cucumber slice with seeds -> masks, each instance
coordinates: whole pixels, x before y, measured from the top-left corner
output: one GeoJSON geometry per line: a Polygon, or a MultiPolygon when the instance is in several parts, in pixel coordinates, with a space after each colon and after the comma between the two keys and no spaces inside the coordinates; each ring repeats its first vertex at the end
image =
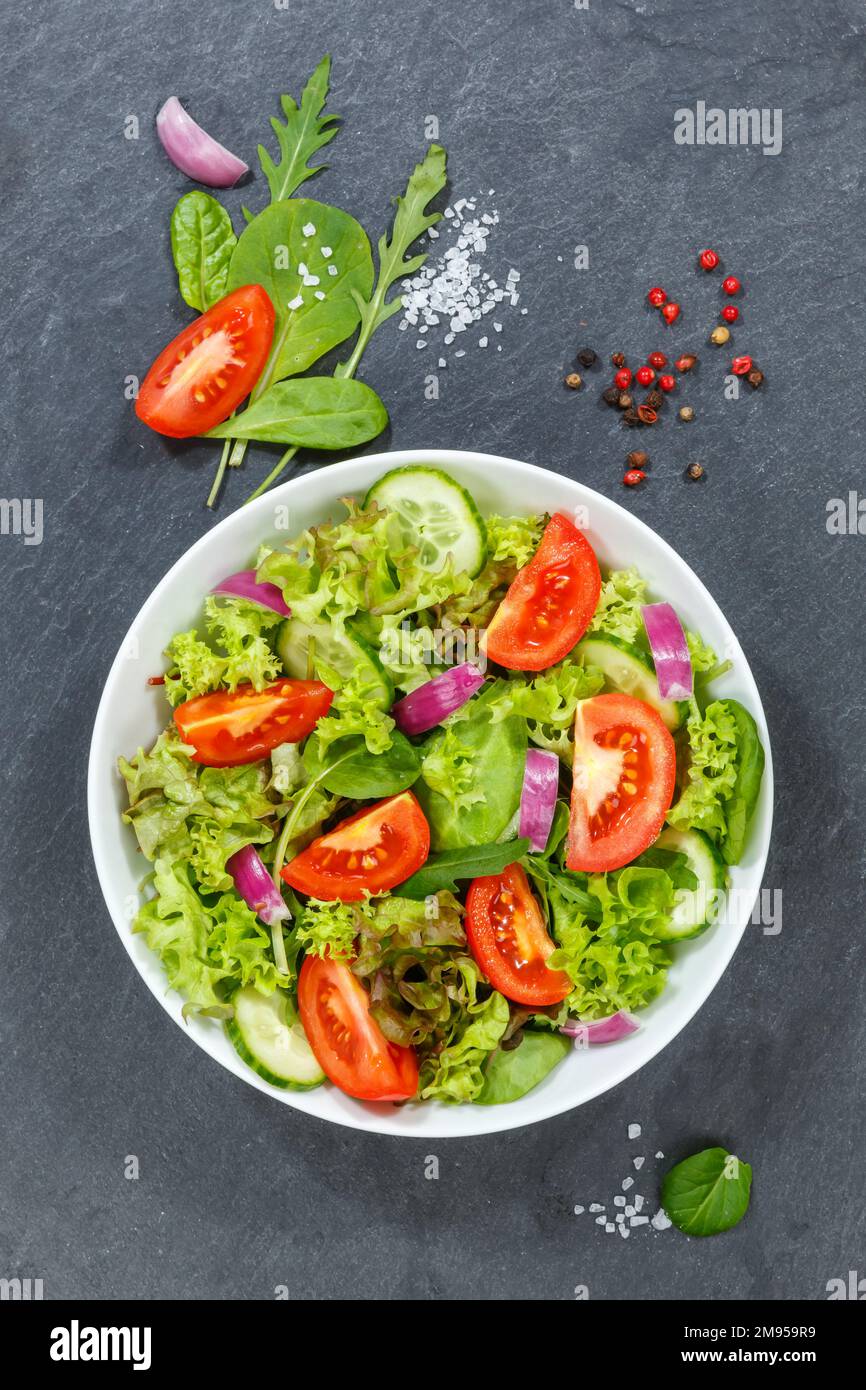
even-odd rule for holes
{"type": "Polygon", "coordinates": [[[650,657],[635,647],[612,635],[585,637],[578,645],[576,652],[584,657],[586,664],[601,669],[607,682],[613,689],[639,698],[657,710],[669,730],[673,731],[680,727],[686,717],[688,706],[686,702],[663,700],[659,695],[657,679],[650,657]]]}
{"type": "Polygon", "coordinates": [[[449,554],[453,557],[454,573],[468,573],[473,579],[482,570],[487,558],[486,526],[469,492],[441,470],[420,465],[394,469],[372,486],[363,502],[366,508],[373,501],[397,514],[401,522],[404,541],[419,548],[421,565],[435,573],[442,569],[449,554]]]}
{"type": "Polygon", "coordinates": [[[280,1089],[307,1090],[319,1086],[326,1078],[312,1051],[292,1001],[285,992],[278,990],[267,996],[248,986],[241,989],[233,996],[234,1017],[225,1024],[227,1033],[239,1055],[259,1076],[280,1089]]]}
{"type": "Polygon", "coordinates": [[[289,617],[280,627],[276,642],[277,652],[288,675],[298,679],[307,679],[309,645],[313,642],[313,666],[319,659],[345,679],[356,675],[366,680],[371,688],[370,699],[383,708],[390,708],[394,695],[393,684],[373,647],[355,630],[348,624],[341,630],[329,623],[305,624],[295,617],[289,617]]]}
{"type": "Polygon", "coordinates": [[[670,922],[664,930],[656,932],[657,938],[665,940],[683,940],[698,936],[712,924],[718,914],[719,898],[727,888],[727,869],[721,855],[707,835],[698,830],[681,830],[667,826],[653,844],[653,848],[681,854],[686,858],[688,867],[698,880],[698,887],[693,890],[681,890],[670,922]]]}

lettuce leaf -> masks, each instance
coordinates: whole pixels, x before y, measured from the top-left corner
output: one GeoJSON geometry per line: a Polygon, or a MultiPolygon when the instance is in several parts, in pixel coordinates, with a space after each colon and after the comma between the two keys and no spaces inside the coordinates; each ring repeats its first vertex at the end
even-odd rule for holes
{"type": "Polygon", "coordinates": [[[193,697],[221,688],[235,690],[240,684],[249,683],[259,690],[282,673],[282,666],[267,636],[283,621],[279,614],[242,599],[210,596],[205,601],[205,622],[207,640],[200,639],[195,629],[176,634],[165,651],[171,664],[165,679],[165,691],[170,703],[175,706],[193,697]]]}
{"type": "Polygon", "coordinates": [[[598,606],[588,629],[588,633],[611,634],[629,643],[642,642],[645,646],[645,634],[641,610],[643,605],[648,602],[646,582],[634,567],[629,569],[610,572],[602,584],[598,606]]]}
{"type": "Polygon", "coordinates": [[[556,753],[570,765],[573,754],[573,723],[578,702],[598,693],[604,685],[604,675],[597,669],[567,659],[532,679],[514,678],[504,684],[493,714],[494,721],[513,713],[527,721],[529,739],[535,744],[556,753]]]}
{"type": "Polygon", "coordinates": [[[463,957],[459,967],[466,988],[473,997],[466,1004],[456,1025],[451,1029],[447,1044],[439,1051],[426,1057],[420,1066],[419,1093],[422,1100],[434,1098],[449,1102],[465,1103],[474,1101],[484,1089],[483,1065],[496,1047],[509,1023],[509,1005],[504,996],[495,991],[479,1000],[477,992],[481,977],[475,962],[463,957]]]}
{"type": "Polygon", "coordinates": [[[668,812],[667,822],[678,828],[704,830],[717,844],[727,833],[726,808],[736,787],[738,740],[736,721],[724,701],[713,701],[702,714],[696,702],[692,701],[687,726],[687,748],[688,762],[685,783],[680,797],[668,812]]]}
{"type": "Polygon", "coordinates": [[[360,910],[353,904],[310,899],[304,906],[295,931],[295,940],[298,946],[303,946],[307,952],[320,956],[329,955],[336,959],[351,959],[354,955],[354,941],[359,928],[360,910]]]}
{"type": "Polygon", "coordinates": [[[225,993],[219,988],[230,972],[224,967],[208,957],[208,943],[212,922],[209,912],[191,882],[187,863],[158,859],[155,866],[154,881],[158,895],[142,907],[133,926],[133,931],[144,935],[149,947],[159,955],[165,968],[169,986],[177,990],[186,1000],[186,1012],[219,1012],[225,1008],[225,993]]]}
{"type": "Polygon", "coordinates": [[[489,559],[495,562],[513,562],[516,568],[521,568],[528,563],[537,549],[549,517],[545,514],[524,517],[492,515],[486,519],[486,524],[489,559]]]}

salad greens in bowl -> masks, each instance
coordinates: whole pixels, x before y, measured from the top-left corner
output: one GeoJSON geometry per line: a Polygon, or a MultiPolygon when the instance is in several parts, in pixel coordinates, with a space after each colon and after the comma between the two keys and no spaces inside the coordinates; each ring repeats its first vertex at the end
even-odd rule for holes
{"type": "Polygon", "coordinates": [[[664,1046],[700,1007],[734,952],[759,891],[771,827],[772,784],[766,723],[746,659],[721,613],[692,572],[660,538],[614,503],[567,479],[515,461],[468,453],[431,451],[365,457],[301,477],[225,520],[189,550],[145,603],[112,667],[96,720],[88,781],[91,833],[100,882],[122,940],[156,996],[206,1051],[243,1079],[298,1108],[353,1127],[425,1136],[482,1133],[532,1122],[579,1104],[627,1077],[664,1046]]]}

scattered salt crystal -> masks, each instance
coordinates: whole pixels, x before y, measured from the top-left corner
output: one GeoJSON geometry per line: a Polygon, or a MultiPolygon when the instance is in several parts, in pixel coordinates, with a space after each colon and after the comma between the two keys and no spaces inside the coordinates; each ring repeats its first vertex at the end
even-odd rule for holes
{"type": "Polygon", "coordinates": [[[461,358],[466,355],[465,350],[460,350],[455,353],[455,358],[461,358]]]}
{"type": "Polygon", "coordinates": [[[584,1206],[580,1205],[576,1205],[574,1208],[574,1214],[577,1215],[583,1214],[585,1210],[584,1206]]]}
{"type": "Polygon", "coordinates": [[[623,1224],[625,1221],[625,1213],[620,1212],[615,1215],[615,1224],[623,1224]]]}
{"type": "Polygon", "coordinates": [[[597,1203],[591,1203],[589,1209],[590,1213],[596,1213],[603,1212],[605,1209],[604,1205],[597,1203]]]}
{"type": "Polygon", "coordinates": [[[326,298],[325,293],[317,289],[314,293],[314,297],[318,300],[322,301],[326,298]]]}
{"type": "Polygon", "coordinates": [[[673,1223],[661,1207],[652,1218],[651,1223],[654,1229],[659,1231],[668,1229],[673,1223]]]}
{"type": "Polygon", "coordinates": [[[642,1195],[635,1195],[634,1200],[635,1212],[640,1213],[642,1209],[644,1203],[644,1199],[642,1195]]]}
{"type": "Polygon", "coordinates": [[[307,276],[308,272],[308,268],[303,262],[299,262],[298,267],[298,271],[299,275],[303,278],[307,276]]]}
{"type": "Polygon", "coordinates": [[[630,1227],[634,1228],[649,1224],[650,1217],[638,1215],[631,1216],[630,1227]]]}
{"type": "Polygon", "coordinates": [[[488,336],[483,336],[479,338],[479,342],[478,344],[481,349],[488,347],[488,336]]]}
{"type": "Polygon", "coordinates": [[[288,302],[288,309],[293,311],[303,307],[303,298],[300,294],[288,302]]]}
{"type": "Polygon", "coordinates": [[[323,259],[329,259],[333,253],[331,246],[322,246],[320,249],[320,253],[323,259]]]}
{"type": "Polygon", "coordinates": [[[304,275],[303,280],[304,285],[310,287],[320,284],[320,277],[307,273],[309,274],[304,275]]]}
{"type": "Polygon", "coordinates": [[[416,343],[416,349],[422,349],[426,348],[427,344],[424,339],[419,338],[416,343]]]}
{"type": "Polygon", "coordinates": [[[665,1156],[663,1152],[659,1151],[655,1153],[655,1158],[658,1160],[664,1159],[665,1156]]]}
{"type": "Polygon", "coordinates": [[[302,230],[304,237],[310,237],[316,234],[316,226],[309,222],[303,226],[302,230]]]}
{"type": "Polygon", "coordinates": [[[646,1159],[642,1156],[637,1156],[633,1158],[633,1165],[635,1170],[639,1171],[643,1166],[646,1159]]]}
{"type": "Polygon", "coordinates": [[[596,1218],[596,1224],[602,1226],[606,1226],[606,1217],[603,1215],[596,1218]]]}
{"type": "Polygon", "coordinates": [[[332,264],[328,266],[328,274],[333,277],[337,276],[339,272],[337,267],[332,264]]]}
{"type": "Polygon", "coordinates": [[[641,1137],[642,1129],[640,1123],[630,1123],[628,1126],[628,1139],[636,1139],[641,1137]]]}
{"type": "Polygon", "coordinates": [[[626,1177],[622,1182],[621,1187],[623,1192],[627,1191],[633,1186],[634,1180],[632,1177],[626,1177]]]}
{"type": "Polygon", "coordinates": [[[607,1234],[614,1233],[616,1229],[617,1229],[615,1223],[611,1222],[605,1223],[605,1230],[607,1234]]]}
{"type": "Polygon", "coordinates": [[[630,1234],[629,1228],[624,1225],[619,1227],[619,1231],[620,1235],[624,1238],[628,1238],[630,1234]]]}
{"type": "Polygon", "coordinates": [[[620,1207],[625,1206],[626,1200],[625,1195],[616,1195],[613,1200],[615,1206],[620,1207]]]}
{"type": "Polygon", "coordinates": [[[447,359],[440,357],[438,360],[438,365],[441,369],[447,367],[447,359]]]}
{"type": "Polygon", "coordinates": [[[625,1205],[625,1215],[632,1218],[636,1213],[636,1208],[632,1205],[625,1205]]]}

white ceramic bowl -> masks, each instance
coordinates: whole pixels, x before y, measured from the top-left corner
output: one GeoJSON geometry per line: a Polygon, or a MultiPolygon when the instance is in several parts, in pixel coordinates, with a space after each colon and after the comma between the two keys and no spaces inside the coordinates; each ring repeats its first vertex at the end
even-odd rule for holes
{"type": "Polygon", "coordinates": [[[157,586],[136,617],[112,665],[99,706],[92,739],[88,783],[89,821],[93,852],[103,894],[124,947],[150,990],[186,1034],[229,1071],[281,1102],[330,1121],[365,1130],[419,1137],[468,1136],[518,1127],[553,1116],[592,1099],[628,1077],[664,1048],[698,1011],[721,976],[742,937],[761,885],[771,833],[773,782],[767,726],[756,685],[739,644],[723,614],[695,574],[661,538],[619,505],[564,477],[515,460],[468,452],[432,450],[385,453],[327,466],[289,482],[223,520],[188,550],[157,586]],[[126,796],[115,760],[151,743],[169,718],[162,691],[147,687],[146,676],[163,668],[163,649],[173,633],[198,623],[203,597],[224,575],[248,566],[262,541],[283,540],[332,514],[340,497],[361,494],[387,469],[421,461],[446,469],[471,490],[484,514],[585,509],[579,519],[604,566],[638,566],[657,598],[673,601],[685,624],[734,662],[732,671],[717,683],[719,695],[738,697],[755,717],[767,754],[766,772],[745,858],[733,871],[734,904],[728,920],[677,949],[664,994],[641,1014],[642,1030],[623,1041],[573,1053],[534,1090],[516,1103],[494,1107],[451,1106],[430,1102],[398,1107],[357,1103],[328,1084],[308,1093],[292,1093],[272,1088],[241,1062],[217,1021],[182,1021],[182,998],[167,989],[161,962],[130,929],[144,867],[133,833],[120,820],[126,796]]]}

